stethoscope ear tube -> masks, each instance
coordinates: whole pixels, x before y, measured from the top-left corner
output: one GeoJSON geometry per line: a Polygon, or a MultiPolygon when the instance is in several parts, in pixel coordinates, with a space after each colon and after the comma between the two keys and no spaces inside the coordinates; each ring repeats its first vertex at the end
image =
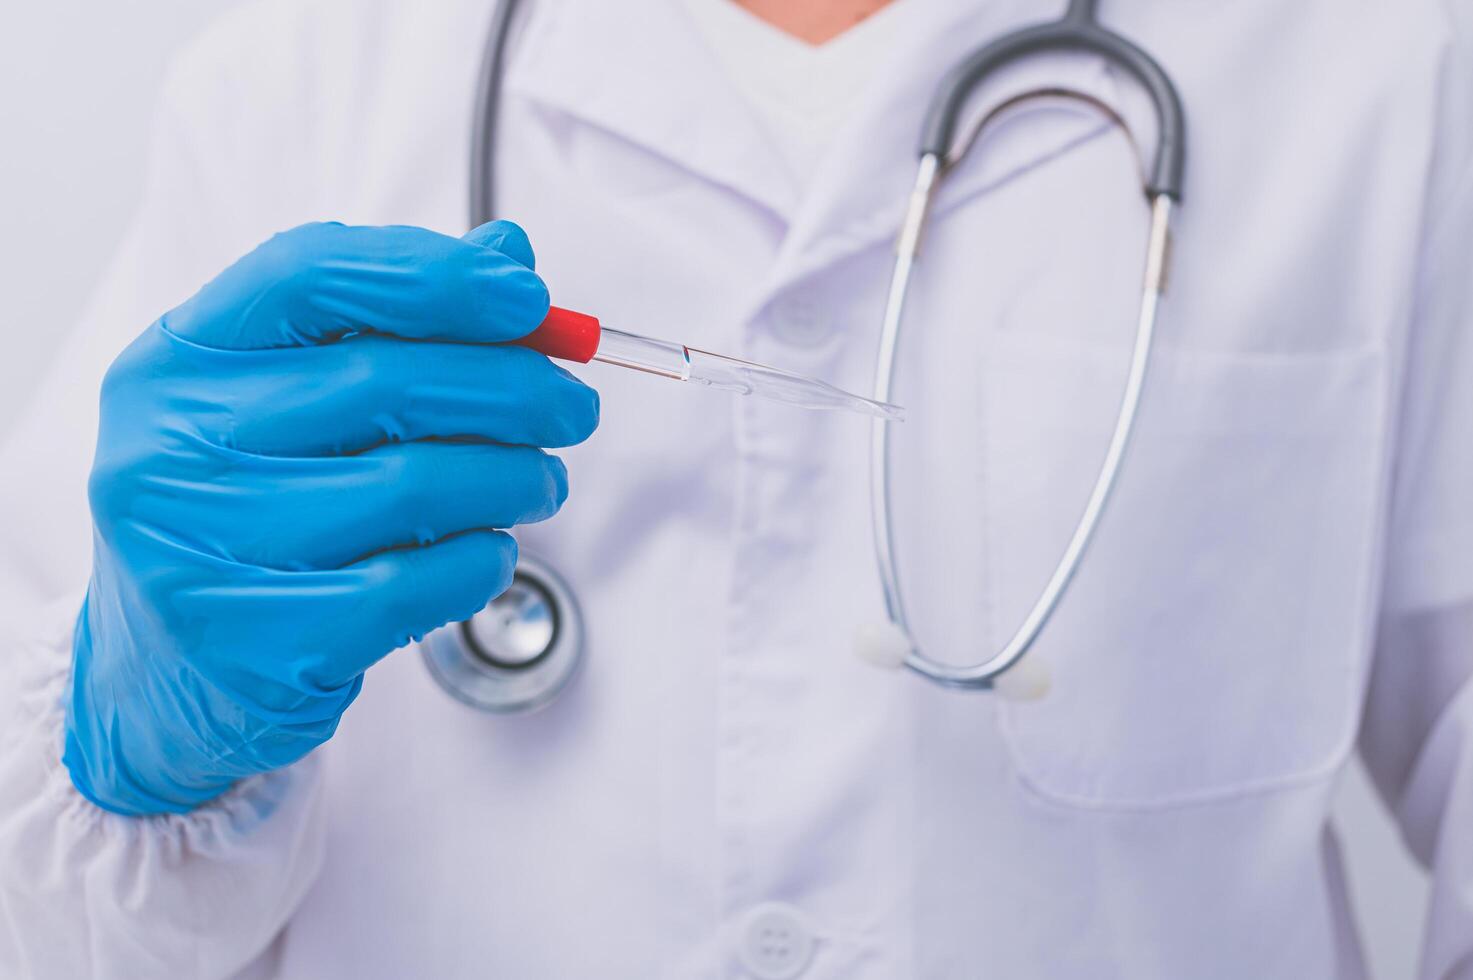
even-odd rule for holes
{"type": "MultiPolygon", "coordinates": [[[[1058,607],[1078,569],[1117,483],[1136,422],[1152,350],[1160,300],[1166,284],[1173,199],[1164,194],[1151,195],[1151,228],[1147,246],[1146,267],[1128,375],[1106,454],[1080,518],[1045,587],[1005,646],[984,661],[961,666],[944,663],[925,654],[915,642],[908,621],[895,556],[894,526],[889,485],[890,427],[878,424],[873,427],[871,454],[871,511],[877,566],[893,633],[876,642],[873,631],[860,644],[860,654],[873,662],[896,662],[944,686],[965,689],[1003,688],[1000,677],[1017,666],[1034,644],[1058,607]]],[[[914,207],[917,226],[899,255],[877,360],[876,393],[889,397],[900,324],[923,216],[935,185],[932,177],[930,189],[914,207]]],[[[1033,670],[1027,682],[1005,687],[1038,696],[1048,687],[1033,670]]],[[[937,167],[933,156],[917,177],[922,183],[937,167]]]]}

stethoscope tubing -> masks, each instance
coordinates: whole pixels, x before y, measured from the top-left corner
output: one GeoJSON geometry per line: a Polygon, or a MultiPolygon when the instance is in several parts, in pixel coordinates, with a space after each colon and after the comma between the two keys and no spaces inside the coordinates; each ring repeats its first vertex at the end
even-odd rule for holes
{"type": "MultiPolygon", "coordinates": [[[[921,650],[910,629],[897,565],[889,463],[892,426],[877,421],[872,432],[870,455],[871,518],[876,564],[889,619],[904,635],[909,648],[902,663],[911,670],[946,687],[984,690],[1028,653],[1059,606],[1077,572],[1117,484],[1137,420],[1155,336],[1161,297],[1165,292],[1174,205],[1181,200],[1186,141],[1185,114],[1178,92],[1163,68],[1139,46],[1097,24],[1097,0],[1071,0],[1062,19],[1012,32],[978,49],[943,78],[928,109],[922,129],[917,172],[899,235],[876,355],[874,399],[891,401],[897,351],[909,292],[930,207],[946,172],[978,142],[992,112],[958,145],[956,132],[969,98],[1001,68],[1041,54],[1071,52],[1096,54],[1134,78],[1149,95],[1158,121],[1155,151],[1142,179],[1151,212],[1145,274],[1127,378],[1107,451],[1081,516],[1049,580],[1008,642],[984,661],[959,666],[939,661],[921,650]]],[[[475,103],[470,170],[469,208],[472,227],[495,218],[495,166],[506,49],[520,0],[500,0],[493,14],[475,103]]],[[[1124,126],[1119,116],[1088,95],[1051,87],[1036,94],[1074,96],[1101,109],[1113,123],[1124,126]]]]}
{"type": "Polygon", "coordinates": [[[504,81],[507,45],[520,0],[499,0],[494,9],[488,35],[486,54],[482,61],[473,113],[468,196],[470,227],[475,228],[496,218],[496,200],[495,162],[499,132],[502,85],[504,81]]]}
{"type": "Polygon", "coordinates": [[[1186,131],[1185,114],[1178,92],[1165,71],[1148,53],[1127,39],[1071,12],[1063,20],[1027,28],[1001,37],[975,52],[944,77],[928,110],[920,137],[919,156],[935,155],[950,163],[957,127],[969,98],[981,84],[1001,69],[1029,57],[1058,53],[1096,54],[1133,77],[1147,93],[1154,108],[1158,127],[1155,150],[1143,187],[1149,197],[1164,195],[1180,202],[1185,168],[1186,131]]]}

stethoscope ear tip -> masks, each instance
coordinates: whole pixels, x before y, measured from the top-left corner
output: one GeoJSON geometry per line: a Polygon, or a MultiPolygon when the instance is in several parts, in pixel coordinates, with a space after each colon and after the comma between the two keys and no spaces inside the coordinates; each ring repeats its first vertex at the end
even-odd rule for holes
{"type": "Polygon", "coordinates": [[[1051,688],[1051,672],[1046,661],[1034,656],[1026,656],[992,680],[993,691],[1000,697],[1009,701],[1019,702],[1040,700],[1048,694],[1051,688]]]}
{"type": "MultiPolygon", "coordinates": [[[[890,619],[872,621],[860,627],[855,634],[854,651],[858,658],[875,667],[893,669],[903,668],[916,649],[907,631],[890,619]]],[[[1004,700],[1015,702],[1035,701],[1044,698],[1051,691],[1052,675],[1046,661],[1033,654],[1024,657],[989,680],[967,686],[987,687],[1004,700]]]]}
{"type": "Polygon", "coordinates": [[[904,665],[913,648],[910,637],[903,629],[892,621],[887,619],[872,622],[863,626],[856,632],[854,650],[859,658],[873,666],[897,670],[904,665]]]}

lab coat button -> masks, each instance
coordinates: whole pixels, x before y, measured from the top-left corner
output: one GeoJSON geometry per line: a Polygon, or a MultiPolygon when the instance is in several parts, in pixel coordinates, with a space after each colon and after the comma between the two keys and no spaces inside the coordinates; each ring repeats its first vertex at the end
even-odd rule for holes
{"type": "Polygon", "coordinates": [[[798,911],[787,904],[773,902],[759,905],[751,909],[743,918],[738,942],[738,956],[743,967],[758,980],[791,980],[802,973],[812,958],[815,938],[798,911]]]}

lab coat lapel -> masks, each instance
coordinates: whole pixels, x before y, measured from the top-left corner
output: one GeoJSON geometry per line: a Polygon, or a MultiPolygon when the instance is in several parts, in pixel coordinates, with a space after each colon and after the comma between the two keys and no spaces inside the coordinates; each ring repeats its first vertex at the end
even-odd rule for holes
{"type": "MultiPolygon", "coordinates": [[[[915,172],[919,129],[941,77],[979,46],[1006,32],[1056,16],[1058,11],[1039,11],[1039,4],[1022,2],[953,10],[925,21],[921,30],[897,46],[893,59],[879,69],[886,76],[835,139],[793,220],[778,263],[761,295],[770,299],[794,283],[897,234],[915,172]]],[[[947,174],[932,210],[933,220],[1109,128],[1088,111],[1027,109],[991,133],[987,143],[947,174]]],[[[1046,85],[1076,88],[1115,105],[1118,98],[1102,60],[1091,55],[1039,55],[1006,72],[978,91],[971,102],[977,114],[1020,92],[1046,85]]]]}
{"type": "Polygon", "coordinates": [[[515,45],[508,69],[507,91],[622,138],[718,185],[745,196],[786,222],[796,204],[796,196],[779,158],[742,95],[717,64],[684,9],[670,0],[570,0],[535,5],[524,37],[515,45]]]}
{"type": "MultiPolygon", "coordinates": [[[[895,235],[914,173],[919,126],[941,77],[976,48],[1008,31],[1057,16],[1062,11],[1027,0],[1005,0],[966,6],[943,0],[899,0],[933,5],[935,12],[897,30],[890,59],[876,67],[877,79],[870,95],[839,133],[801,198],[745,99],[705,50],[705,42],[682,8],[670,0],[569,0],[534,5],[524,36],[514,44],[508,72],[507,91],[612,134],[755,202],[789,227],[769,278],[757,284],[751,299],[758,308],[791,285],[895,235]]],[[[936,218],[1106,129],[1097,118],[1082,113],[1030,111],[948,175],[932,212],[936,218]]],[[[1100,59],[1082,55],[1052,55],[1033,58],[979,91],[972,102],[980,109],[1039,84],[1076,87],[1116,105],[1119,98],[1100,59]]]]}

